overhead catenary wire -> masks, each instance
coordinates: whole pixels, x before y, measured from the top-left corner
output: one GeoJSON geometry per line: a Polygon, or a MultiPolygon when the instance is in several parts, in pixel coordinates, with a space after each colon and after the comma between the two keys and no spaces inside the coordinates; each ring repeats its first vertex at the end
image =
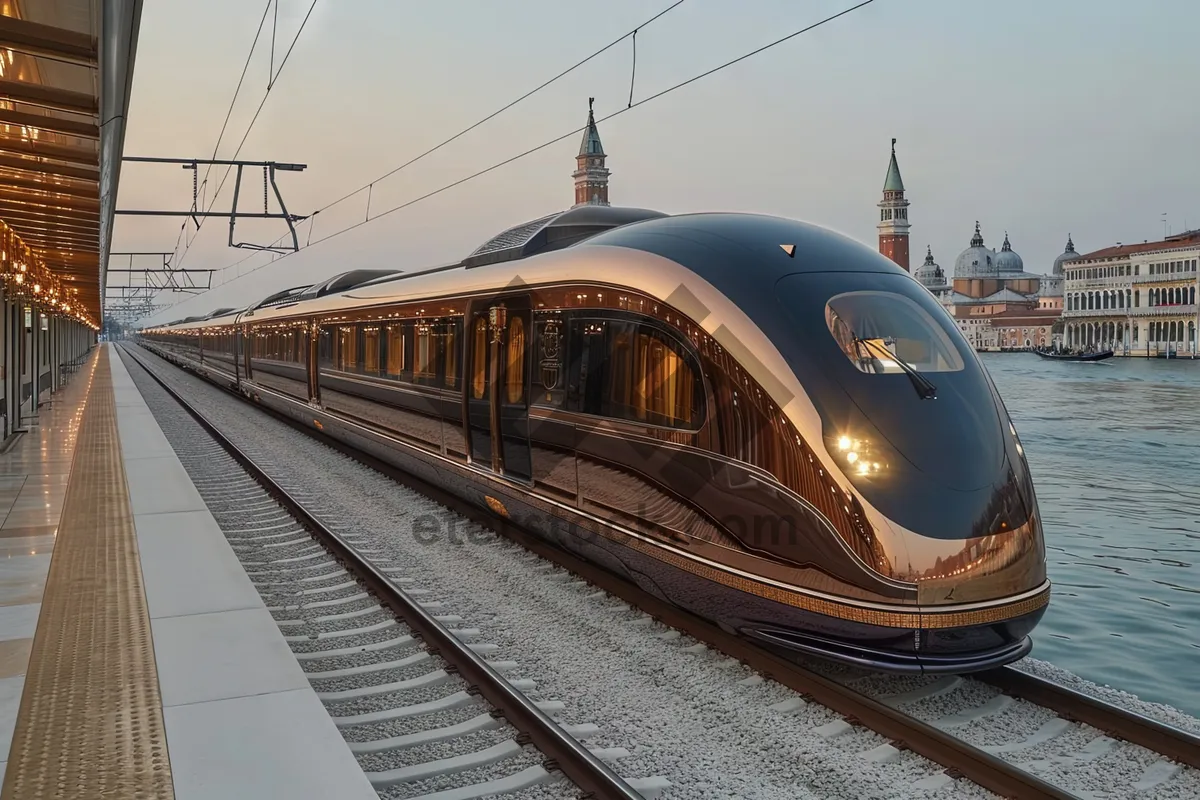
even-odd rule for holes
{"type": "Polygon", "coordinates": [[[676,0],[672,4],[635,27],[564,70],[457,133],[371,181],[329,203],[313,212],[315,214],[337,205],[414,164],[467,134],[546,88],[572,72],[593,60],[626,39],[635,36],[638,30],[649,25],[684,3],[687,0],[676,0]]]}
{"type": "MultiPolygon", "coordinates": [[[[273,89],[306,25],[318,1],[313,0],[293,39],[282,59],[278,68],[270,78],[268,86],[254,114],[230,160],[236,160],[240,154],[251,132],[273,89]]],[[[233,165],[227,165],[214,193],[212,199],[204,209],[207,214],[215,204],[230,173],[233,169],[233,165]]],[[[197,224],[197,235],[207,217],[202,217],[197,224]]],[[[189,248],[185,248],[176,269],[181,268],[183,259],[189,248]]],[[[269,2],[259,29],[260,34],[266,14],[270,9],[269,2]]],[[[245,74],[245,70],[243,70],[243,79],[245,74]]],[[[258,35],[254,41],[257,42],[258,35]]],[[[213,159],[216,155],[215,149],[213,159]]],[[[207,181],[207,171],[205,181],[207,181]]],[[[248,58],[247,67],[249,62],[248,58]]]]}
{"type": "MultiPolygon", "coordinates": [[[[232,113],[244,82],[252,58],[272,4],[278,0],[268,0],[257,29],[228,109],[210,159],[215,159],[231,118],[232,113]]],[[[183,238],[189,218],[185,218],[172,254],[172,261],[178,252],[180,242],[183,238]]],[[[206,168],[203,179],[199,184],[205,186],[212,168],[210,163],[206,168]]],[[[196,199],[194,198],[191,210],[197,211],[196,199]]],[[[189,245],[185,242],[185,252],[189,245]]]]}
{"type": "MultiPolygon", "coordinates": [[[[219,285],[224,286],[318,244],[325,242],[396,212],[408,208],[529,156],[585,131],[587,124],[569,131],[528,149],[424,194],[380,212],[374,216],[354,223],[313,241],[300,250],[290,252],[238,275],[234,278],[219,285]]],[[[814,30],[875,2],[875,0],[863,0],[853,5],[741,55],[628,105],[597,120],[598,125],[656,100],[814,30]]],[[[229,265],[226,270],[236,267],[253,257],[255,253],[229,265]]]]}
{"type": "MultiPolygon", "coordinates": [[[[370,221],[370,195],[375,185],[396,174],[462,137],[583,66],[632,36],[636,44],[636,35],[639,30],[648,26],[683,4],[687,0],[676,0],[668,6],[642,22],[636,27],[626,32],[575,63],[479,120],[432,147],[367,183],[313,211],[309,216],[309,230],[305,247],[312,245],[312,234],[317,215],[363,192],[368,191],[368,202],[364,222],[370,221]]],[[[258,254],[253,253],[223,268],[222,272],[240,265],[258,254]]],[[[286,235],[272,242],[273,246],[282,243],[286,235]]]]}

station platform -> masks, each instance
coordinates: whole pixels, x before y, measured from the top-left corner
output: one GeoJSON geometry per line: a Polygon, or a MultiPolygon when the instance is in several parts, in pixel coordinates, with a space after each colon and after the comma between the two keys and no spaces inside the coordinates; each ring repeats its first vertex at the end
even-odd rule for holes
{"type": "Polygon", "coordinates": [[[67,385],[40,411],[39,422],[0,457],[0,753],[6,754],[0,800],[36,798],[176,798],[186,800],[275,797],[368,800],[378,797],[307,681],[305,675],[131,379],[113,345],[101,343],[67,385]]]}

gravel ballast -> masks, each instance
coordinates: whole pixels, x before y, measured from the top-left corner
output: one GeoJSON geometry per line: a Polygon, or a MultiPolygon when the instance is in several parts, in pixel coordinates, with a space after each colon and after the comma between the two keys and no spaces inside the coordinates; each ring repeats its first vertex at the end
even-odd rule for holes
{"type": "MultiPolygon", "coordinates": [[[[498,646],[487,658],[517,661],[509,677],[534,680],[531,699],[563,701],[562,723],[595,723],[601,732],[587,743],[593,747],[624,748],[630,753],[612,764],[624,776],[666,776],[672,784],[664,798],[740,797],[744,798],[990,796],[967,781],[937,781],[941,768],[908,751],[886,752],[884,738],[861,728],[827,736],[838,717],[823,707],[798,702],[795,693],[659,624],[624,603],[577,581],[516,545],[462,519],[434,541],[413,535],[428,519],[447,520],[447,509],[141,350],[139,354],[282,484],[314,500],[381,563],[405,566],[406,587],[426,590],[419,599],[439,604],[436,613],[460,615],[463,626],[480,630],[477,640],[498,646]]],[[[1158,797],[1200,797],[1196,770],[1178,770],[1150,787],[1160,757],[1124,742],[1105,750],[1095,745],[1099,733],[1075,724],[1071,730],[1027,748],[998,753],[1073,791],[1102,786],[1106,797],[1144,796],[1147,787],[1158,797]]],[[[955,734],[988,748],[1022,742],[1053,717],[1043,708],[1018,701],[954,729],[955,734]]],[[[965,678],[951,690],[903,706],[903,710],[935,724],[985,705],[996,693],[992,688],[965,678]]],[[[873,696],[886,697],[922,687],[931,679],[863,675],[833,667],[831,672],[873,696]]],[[[1200,723],[1172,709],[1154,707],[1117,692],[1093,687],[1106,700],[1193,730],[1200,723]]],[[[161,424],[178,407],[130,364],[130,370],[161,424]]],[[[1028,658],[1021,667],[1085,691],[1079,679],[1028,658]]],[[[355,658],[341,657],[337,667],[356,665],[355,658]]],[[[296,618],[277,611],[276,619],[296,618]]]]}

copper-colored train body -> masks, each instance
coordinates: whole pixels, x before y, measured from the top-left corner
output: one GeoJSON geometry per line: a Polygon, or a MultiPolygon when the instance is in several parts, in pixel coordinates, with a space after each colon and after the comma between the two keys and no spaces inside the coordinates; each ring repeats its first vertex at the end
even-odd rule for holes
{"type": "Polygon", "coordinates": [[[664,215],[637,209],[583,207],[506,231],[457,264],[417,273],[351,272],[306,289],[279,293],[245,310],[228,309],[143,332],[142,343],[181,365],[421,476],[725,627],[789,649],[890,671],[968,672],[1007,663],[1024,655],[1049,598],[1040,518],[1022,446],[986,371],[936,299],[889,260],[852,240],[811,225],[769,217],[733,214],[664,215]]]}

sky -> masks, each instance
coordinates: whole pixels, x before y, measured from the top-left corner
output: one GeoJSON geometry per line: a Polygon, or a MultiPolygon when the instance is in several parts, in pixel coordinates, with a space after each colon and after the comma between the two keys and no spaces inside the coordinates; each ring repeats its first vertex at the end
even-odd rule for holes
{"type": "MultiPolygon", "coordinates": [[[[948,273],[979,219],[987,246],[998,249],[1006,231],[1029,272],[1047,273],[1070,233],[1081,252],[1200,227],[1200,106],[1193,101],[1200,54],[1190,37],[1200,24],[1200,4],[1190,0],[1007,0],[878,0],[858,11],[601,124],[613,204],[681,212],[730,210],[767,213],[821,224],[875,246],[879,202],[893,136],[910,204],[912,268],[922,263],[927,244],[948,273]]],[[[319,0],[281,71],[279,66],[313,0],[278,0],[278,25],[268,16],[217,155],[231,159],[267,89],[273,63],[278,75],[238,157],[307,164],[307,170],[278,178],[289,212],[307,214],[370,182],[498,109],[668,7],[674,0],[441,0],[319,0]]],[[[322,242],[368,215],[365,191],[299,225],[300,251],[283,258],[228,247],[228,221],[210,218],[198,233],[189,225],[176,265],[214,270],[212,291],[197,296],[163,293],[153,323],[255,302],[268,294],[356,268],[409,270],[456,261],[503,228],[571,206],[578,134],[496,170],[322,242]]],[[[638,32],[635,76],[629,39],[444,148],[376,185],[369,191],[372,217],[582,126],[593,96],[598,118],[621,109],[637,101],[854,4],[854,0],[689,0],[638,32]]],[[[267,0],[145,1],[124,155],[211,158],[267,0]]],[[[117,207],[184,211],[191,205],[192,174],[175,165],[124,164],[117,207]]],[[[112,251],[172,251],[180,237],[180,218],[124,217],[116,222],[112,251]]],[[[237,222],[236,239],[267,244],[287,231],[281,220],[237,222]]],[[[246,172],[238,209],[261,212],[262,172],[246,172]]],[[[234,180],[231,173],[212,208],[229,211],[234,180]]],[[[209,176],[209,201],[225,168],[216,167],[209,176]]]]}

